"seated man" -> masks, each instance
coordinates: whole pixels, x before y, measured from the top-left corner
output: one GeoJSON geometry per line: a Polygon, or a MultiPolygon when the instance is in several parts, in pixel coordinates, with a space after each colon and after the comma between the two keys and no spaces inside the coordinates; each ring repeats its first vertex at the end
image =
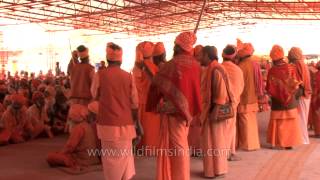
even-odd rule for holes
{"type": "Polygon", "coordinates": [[[35,138],[42,134],[43,133],[45,133],[47,137],[53,138],[53,135],[51,131],[51,127],[45,123],[49,123],[49,119],[45,109],[45,99],[43,93],[37,91],[35,92],[34,92],[32,97],[32,101],[34,104],[28,108],[27,112],[28,116],[28,120],[29,119],[33,129],[31,134],[31,138],[35,138]]]}
{"type": "Polygon", "coordinates": [[[70,136],[66,144],[60,152],[54,152],[48,154],[47,161],[50,166],[63,166],[71,168],[80,170],[85,167],[92,165],[100,164],[100,160],[98,156],[90,156],[88,152],[91,150],[97,150],[97,139],[93,129],[87,121],[88,111],[87,107],[79,104],[75,104],[70,107],[69,114],[69,120],[75,123],[74,127],[72,128],[70,136]]]}
{"type": "Polygon", "coordinates": [[[0,121],[0,144],[17,143],[21,143],[23,142],[30,137],[30,134],[29,134],[32,130],[32,125],[31,127],[30,122],[27,118],[27,110],[25,106],[24,107],[25,102],[25,98],[22,95],[16,94],[12,95],[11,94],[11,99],[12,103],[6,110],[3,115],[0,121]]]}

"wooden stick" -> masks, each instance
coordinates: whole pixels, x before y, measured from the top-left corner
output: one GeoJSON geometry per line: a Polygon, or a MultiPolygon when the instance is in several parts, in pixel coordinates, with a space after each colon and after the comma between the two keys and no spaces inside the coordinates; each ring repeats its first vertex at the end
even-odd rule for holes
{"type": "Polygon", "coordinates": [[[198,19],[194,32],[196,34],[200,23],[203,12],[206,4],[206,0],[204,0],[202,8],[199,16],[198,19]]]}

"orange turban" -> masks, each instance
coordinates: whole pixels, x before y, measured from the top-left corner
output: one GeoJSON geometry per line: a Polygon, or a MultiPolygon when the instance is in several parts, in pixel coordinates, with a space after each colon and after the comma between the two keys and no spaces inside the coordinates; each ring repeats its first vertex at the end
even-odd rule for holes
{"type": "Polygon", "coordinates": [[[99,102],[98,101],[95,101],[91,102],[88,106],[88,110],[93,113],[96,114],[98,114],[99,108],[99,102]]]}
{"type": "Polygon", "coordinates": [[[203,48],[203,46],[201,45],[197,45],[196,47],[195,45],[194,51],[194,55],[195,57],[199,55],[201,52],[203,48]]]}
{"type": "Polygon", "coordinates": [[[88,114],[88,110],[86,106],[79,104],[72,104],[69,110],[68,117],[71,121],[76,122],[81,122],[87,118],[88,114]]]}
{"type": "Polygon", "coordinates": [[[112,61],[118,61],[122,62],[122,57],[123,51],[122,53],[122,48],[116,44],[115,44],[111,42],[107,44],[106,52],[107,54],[107,60],[112,61]]]}
{"type": "Polygon", "coordinates": [[[303,60],[303,54],[301,49],[297,47],[292,47],[289,52],[288,55],[288,59],[293,60],[303,60]]]}
{"type": "Polygon", "coordinates": [[[238,51],[238,56],[241,58],[248,56],[249,56],[253,55],[254,51],[254,48],[251,43],[243,43],[240,47],[240,49],[238,51]]]}
{"type": "Polygon", "coordinates": [[[192,32],[183,32],[181,33],[177,36],[175,40],[175,44],[179,45],[182,49],[188,52],[192,52],[193,50],[193,46],[196,42],[197,39],[196,35],[192,32]]]}
{"type": "Polygon", "coordinates": [[[153,56],[157,56],[161,55],[165,53],[165,48],[163,43],[161,42],[159,42],[155,44],[153,52],[153,56]]]}
{"type": "Polygon", "coordinates": [[[10,97],[12,103],[17,103],[23,105],[26,103],[26,100],[24,96],[20,94],[15,94],[11,95],[11,99],[10,97]]]}
{"type": "Polygon", "coordinates": [[[138,44],[137,49],[137,51],[140,51],[142,53],[143,57],[143,58],[147,58],[152,57],[154,49],[154,45],[153,43],[148,41],[144,41],[144,42],[138,44]]]}
{"type": "Polygon", "coordinates": [[[284,58],[284,52],[282,47],[278,45],[274,45],[271,50],[270,53],[270,57],[273,61],[280,60],[284,58]]]}

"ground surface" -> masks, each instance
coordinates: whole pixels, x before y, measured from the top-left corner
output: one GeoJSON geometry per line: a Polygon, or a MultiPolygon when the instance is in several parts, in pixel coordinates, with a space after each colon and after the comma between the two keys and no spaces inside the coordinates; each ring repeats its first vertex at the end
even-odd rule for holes
{"type": "MultiPolygon", "coordinates": [[[[243,160],[229,163],[229,172],[225,179],[228,180],[244,180],[263,179],[268,180],[289,179],[315,180],[320,179],[320,140],[316,139],[311,139],[312,143],[308,145],[301,146],[294,150],[288,151],[274,150],[268,149],[265,141],[265,137],[268,121],[268,114],[259,114],[259,123],[260,137],[263,148],[261,150],[252,152],[245,152],[239,151],[238,154],[243,160]]],[[[103,176],[102,172],[94,172],[82,175],[69,175],[59,170],[49,167],[45,161],[46,153],[57,150],[64,144],[66,137],[58,137],[52,140],[41,139],[22,144],[0,147],[0,180],[89,180],[103,180],[103,176]]],[[[155,171],[156,167],[154,158],[136,158],[136,175],[134,180],[153,180],[155,176],[155,171]]],[[[192,158],[191,163],[191,180],[198,180],[202,179],[202,160],[197,158],[192,158]]]]}

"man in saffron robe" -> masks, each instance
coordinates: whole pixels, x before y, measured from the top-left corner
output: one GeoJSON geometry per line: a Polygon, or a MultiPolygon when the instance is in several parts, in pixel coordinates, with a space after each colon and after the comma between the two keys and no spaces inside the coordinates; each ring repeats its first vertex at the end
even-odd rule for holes
{"type": "Polygon", "coordinates": [[[10,99],[12,103],[11,104],[6,110],[3,114],[0,120],[0,145],[5,144],[12,143],[16,144],[17,143],[22,143],[26,141],[30,136],[33,129],[28,118],[27,113],[27,109],[25,106],[26,99],[21,95],[19,94],[14,94],[12,95],[11,95],[10,99]]]}
{"type": "Polygon", "coordinates": [[[203,99],[203,110],[200,117],[202,124],[202,137],[201,142],[204,155],[203,157],[204,175],[207,178],[212,178],[223,177],[227,173],[228,169],[228,164],[227,159],[229,155],[228,149],[230,145],[228,142],[229,138],[232,134],[227,134],[228,126],[233,119],[232,118],[224,120],[218,120],[218,110],[220,106],[230,101],[233,101],[233,99],[231,91],[228,92],[227,86],[229,86],[229,79],[225,69],[218,62],[218,58],[217,49],[213,46],[205,46],[203,49],[203,55],[201,61],[202,66],[207,66],[207,73],[205,79],[204,89],[206,90],[203,99]]]}
{"type": "Polygon", "coordinates": [[[84,170],[90,166],[100,164],[99,156],[91,155],[87,152],[97,150],[97,146],[98,144],[96,135],[94,130],[88,122],[88,109],[83,105],[77,104],[73,104],[70,108],[68,118],[75,123],[75,125],[72,130],[69,137],[67,142],[63,148],[58,152],[53,152],[48,154],[47,159],[48,164],[53,167],[60,166],[64,166],[72,169],[78,171],[84,170]]]}
{"type": "MultiPolygon", "coordinates": [[[[200,115],[196,116],[195,116],[191,123],[189,128],[188,141],[192,156],[201,156],[201,141],[201,126],[200,115]]],[[[201,66],[201,76],[200,87],[201,96],[202,98],[206,91],[207,90],[203,89],[205,81],[206,71],[207,68],[205,66],[201,66]]],[[[194,49],[194,56],[196,60],[200,63],[202,56],[203,52],[202,54],[203,46],[201,45],[196,45],[194,49]]]]}
{"type": "Polygon", "coordinates": [[[284,61],[284,53],[282,47],[278,45],[274,45],[270,53],[270,56],[273,61],[274,66],[269,70],[266,89],[269,94],[270,94],[272,101],[271,113],[268,130],[267,141],[269,143],[274,147],[290,149],[294,146],[302,144],[302,138],[299,125],[297,106],[298,106],[298,100],[299,92],[301,97],[301,91],[299,87],[301,83],[298,79],[296,67],[295,66],[284,61]]]}
{"type": "Polygon", "coordinates": [[[312,124],[313,122],[314,127],[315,137],[320,138],[320,62],[318,62],[316,66],[318,70],[315,74],[313,83],[314,82],[312,98],[310,110],[311,116],[310,115],[312,124]]]}
{"type": "Polygon", "coordinates": [[[145,107],[146,107],[147,97],[149,90],[151,82],[154,76],[158,71],[158,67],[154,64],[152,59],[154,50],[154,43],[146,41],[138,44],[137,48],[136,63],[133,72],[134,79],[137,87],[139,98],[139,117],[144,130],[144,135],[140,145],[139,146],[143,151],[144,155],[150,156],[154,155],[154,151],[159,144],[160,126],[160,117],[158,113],[150,112],[146,112],[145,107]]]}
{"type": "MultiPolygon", "coordinates": [[[[237,114],[238,104],[239,106],[240,101],[240,97],[243,91],[244,87],[244,82],[243,73],[241,69],[235,64],[235,60],[237,52],[237,50],[235,46],[231,45],[227,45],[224,49],[222,54],[223,60],[222,66],[225,68],[226,72],[228,75],[230,83],[230,89],[233,95],[234,99],[233,110],[234,108],[234,113],[237,114]]],[[[236,156],[236,136],[237,116],[235,115],[228,125],[228,131],[227,129],[229,140],[227,141],[229,146],[227,147],[231,149],[231,155],[228,160],[240,160],[240,158],[236,156]]]]}
{"type": "Polygon", "coordinates": [[[155,76],[149,91],[147,106],[147,111],[151,111],[153,112],[160,111],[161,115],[160,151],[157,155],[157,180],[190,180],[190,160],[188,142],[188,132],[190,123],[193,119],[193,117],[200,113],[201,108],[200,95],[200,67],[193,55],[193,46],[196,41],[196,37],[194,33],[190,32],[183,32],[176,37],[174,49],[174,56],[172,60],[165,63],[158,73],[155,76]]]}
{"type": "Polygon", "coordinates": [[[72,104],[73,103],[82,104],[86,106],[89,104],[92,99],[92,96],[90,90],[91,84],[94,74],[94,68],[93,66],[89,64],[89,50],[86,46],[81,45],[77,48],[80,61],[80,63],[78,63],[74,64],[72,69],[71,70],[70,74],[71,80],[71,94],[70,99],[72,104]]]}
{"type": "Polygon", "coordinates": [[[34,104],[28,108],[27,112],[28,116],[28,120],[29,120],[33,128],[31,138],[35,138],[42,134],[43,133],[45,133],[47,137],[53,138],[53,135],[51,131],[51,127],[48,124],[49,121],[48,114],[45,108],[45,98],[42,92],[37,91],[35,92],[34,92],[32,97],[32,101],[34,104]]]}
{"type": "Polygon", "coordinates": [[[134,83],[132,75],[119,68],[122,62],[122,48],[114,43],[108,43],[106,49],[108,67],[98,72],[95,76],[91,90],[93,95],[99,102],[99,107],[97,117],[97,128],[98,138],[101,140],[102,152],[114,152],[113,154],[109,153],[102,154],[102,159],[104,174],[106,180],[127,180],[132,179],[135,174],[134,159],[132,151],[132,140],[136,138],[137,135],[140,139],[143,133],[138,117],[138,97],[136,87],[134,83]],[[135,128],[135,127],[137,127],[137,132],[135,128]]]}
{"type": "Polygon", "coordinates": [[[240,103],[238,107],[238,116],[239,148],[245,150],[251,151],[260,149],[260,144],[259,139],[257,119],[257,113],[259,109],[258,106],[258,93],[256,87],[256,81],[255,77],[257,77],[255,73],[255,67],[254,62],[255,60],[253,55],[254,49],[251,43],[243,43],[239,48],[238,52],[239,62],[239,66],[243,72],[244,80],[244,88],[240,98],[240,103]]]}
{"type": "Polygon", "coordinates": [[[303,138],[303,144],[308,144],[310,143],[309,139],[308,128],[308,121],[310,104],[312,91],[311,85],[310,74],[309,70],[307,66],[304,62],[304,59],[303,54],[301,49],[297,47],[292,47],[289,52],[288,55],[289,62],[294,64],[297,66],[298,76],[302,81],[303,83],[303,95],[299,100],[298,111],[300,122],[301,131],[303,138]]]}

